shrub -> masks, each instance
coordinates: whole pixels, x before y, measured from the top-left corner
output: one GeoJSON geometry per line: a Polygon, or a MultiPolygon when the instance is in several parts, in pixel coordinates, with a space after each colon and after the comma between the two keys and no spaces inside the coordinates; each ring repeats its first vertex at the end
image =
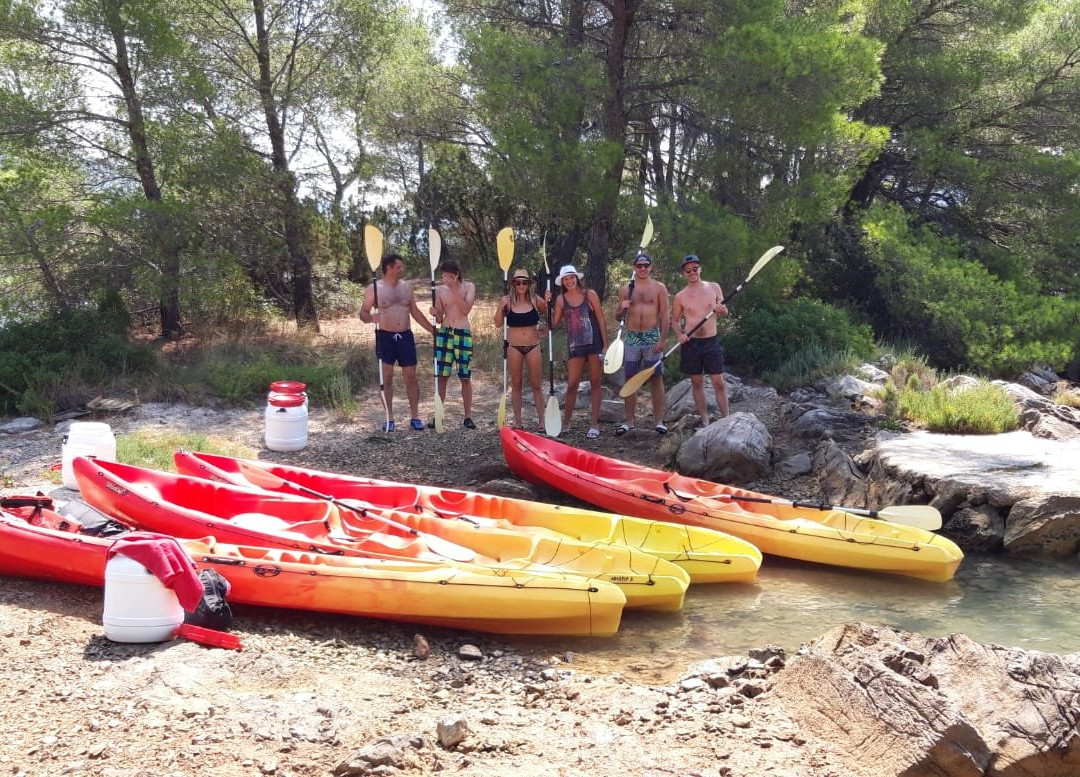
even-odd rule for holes
{"type": "Polygon", "coordinates": [[[1019,421],[1019,413],[1014,402],[1003,389],[986,381],[979,381],[978,385],[969,388],[951,389],[943,384],[935,385],[927,391],[906,387],[900,390],[896,398],[897,412],[899,416],[933,432],[968,434],[998,434],[1016,429],[1019,421]]]}
{"type": "Polygon", "coordinates": [[[797,387],[811,384],[822,377],[852,373],[864,359],[850,350],[831,351],[818,344],[813,344],[794,353],[774,370],[764,373],[763,377],[771,385],[781,391],[787,391],[797,387]]]}
{"type": "Polygon", "coordinates": [[[811,349],[817,349],[817,354],[845,354],[845,358],[864,359],[873,355],[875,348],[870,327],[853,322],[845,311],[814,299],[802,297],[784,302],[767,303],[742,315],[735,321],[733,331],[726,339],[726,348],[732,360],[749,366],[761,372],[778,371],[801,352],[812,353],[811,349]]]}

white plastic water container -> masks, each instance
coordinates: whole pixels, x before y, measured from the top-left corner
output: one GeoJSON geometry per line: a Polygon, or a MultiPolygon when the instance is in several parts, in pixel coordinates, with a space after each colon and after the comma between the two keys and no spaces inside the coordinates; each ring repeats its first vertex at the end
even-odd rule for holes
{"type": "Polygon", "coordinates": [[[270,392],[265,412],[265,442],[268,449],[275,451],[295,451],[306,447],[308,435],[308,412],[306,395],[270,392]]]}
{"type": "Polygon", "coordinates": [[[174,591],[168,588],[140,563],[124,555],[116,554],[107,563],[105,573],[103,624],[105,637],[115,642],[136,643],[163,642],[172,638],[184,620],[184,611],[174,591]]]}
{"type": "Polygon", "coordinates": [[[115,461],[116,453],[116,440],[109,424],[101,422],[73,422],[63,439],[61,465],[61,474],[63,485],[71,490],[79,488],[71,465],[77,456],[89,456],[108,461],[115,461]]]}

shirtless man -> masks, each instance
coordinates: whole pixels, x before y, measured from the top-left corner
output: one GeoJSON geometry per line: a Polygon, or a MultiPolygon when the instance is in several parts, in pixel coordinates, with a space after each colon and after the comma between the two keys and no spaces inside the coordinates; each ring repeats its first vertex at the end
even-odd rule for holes
{"type": "MultiPolygon", "coordinates": [[[[669,328],[669,309],[668,292],[664,284],[651,277],[651,259],[646,253],[639,253],[634,260],[635,274],[633,280],[619,290],[619,315],[626,315],[626,327],[624,351],[624,373],[627,380],[643,369],[652,369],[660,359],[669,328]]],[[[654,427],[657,433],[663,434],[668,431],[664,421],[664,404],[665,392],[661,366],[650,380],[654,427]]],[[[622,435],[634,429],[637,398],[636,393],[624,398],[626,421],[616,429],[615,435],[622,435]]]]}
{"type": "Polygon", "coordinates": [[[717,317],[728,315],[728,308],[723,304],[724,294],[719,284],[702,280],[700,276],[700,259],[695,255],[687,255],[682,262],[681,269],[686,278],[686,286],[675,295],[671,313],[671,322],[681,345],[680,372],[690,376],[694,402],[703,426],[710,423],[704,389],[704,376],[708,375],[711,380],[721,418],[730,414],[723,377],[724,365],[724,353],[717,335],[717,317]],[[690,336],[686,334],[707,316],[707,320],[690,336]]]}
{"type": "MultiPolygon", "coordinates": [[[[445,401],[447,387],[454,363],[456,362],[460,381],[464,414],[463,426],[468,429],[477,429],[471,417],[472,396],[471,377],[471,359],[473,348],[469,316],[476,299],[475,283],[464,282],[460,266],[450,259],[440,267],[443,284],[436,289],[435,303],[430,311],[440,325],[435,337],[435,353],[437,388],[440,398],[445,401]]],[[[434,428],[434,420],[427,425],[434,428]]]]}
{"type": "Polygon", "coordinates": [[[384,278],[378,282],[378,313],[371,312],[375,301],[372,286],[367,286],[359,318],[366,323],[375,323],[378,327],[376,334],[376,355],[379,360],[389,421],[382,423],[382,431],[394,431],[393,400],[393,370],[395,362],[400,365],[411,413],[411,429],[424,430],[424,422],[418,418],[419,388],[416,373],[417,355],[414,337],[410,327],[410,316],[433,335],[435,328],[419,308],[414,298],[412,286],[403,279],[405,268],[403,258],[396,253],[383,257],[380,265],[384,278]]]}

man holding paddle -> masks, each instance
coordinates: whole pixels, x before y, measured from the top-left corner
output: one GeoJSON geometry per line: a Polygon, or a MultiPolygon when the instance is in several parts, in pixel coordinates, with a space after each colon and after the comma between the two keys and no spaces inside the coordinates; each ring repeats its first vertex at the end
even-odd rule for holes
{"type": "Polygon", "coordinates": [[[724,366],[724,352],[718,338],[716,319],[729,314],[724,302],[724,294],[719,284],[701,280],[700,259],[691,253],[682,260],[681,267],[687,285],[675,295],[671,313],[671,323],[677,334],[681,346],[680,371],[690,377],[694,402],[703,426],[710,424],[704,388],[704,376],[708,375],[711,380],[721,418],[730,414],[723,376],[724,366]]]}
{"type": "MultiPolygon", "coordinates": [[[[475,283],[464,281],[460,267],[455,261],[447,260],[440,267],[443,284],[437,288],[432,313],[440,326],[435,337],[435,354],[437,389],[440,398],[444,401],[449,380],[455,361],[461,386],[464,415],[463,426],[468,429],[477,429],[471,417],[472,396],[471,377],[471,359],[473,348],[469,316],[476,299],[475,283]]],[[[428,426],[433,429],[435,424],[433,420],[428,426]]]]}
{"type": "Polygon", "coordinates": [[[380,266],[384,278],[367,287],[359,316],[363,322],[376,324],[376,353],[379,360],[387,415],[382,430],[387,432],[394,431],[393,408],[393,370],[395,363],[400,365],[411,413],[411,428],[420,432],[426,427],[419,417],[419,387],[416,373],[417,353],[409,316],[434,335],[436,329],[419,308],[415,300],[411,284],[403,280],[405,270],[404,259],[394,252],[383,257],[380,266]],[[378,298],[378,313],[371,312],[378,298]]]}
{"type": "MultiPolygon", "coordinates": [[[[639,252],[634,261],[635,274],[633,280],[620,289],[618,309],[620,316],[624,316],[627,330],[624,351],[625,378],[629,379],[643,369],[654,371],[650,383],[655,432],[662,434],[668,432],[664,420],[664,405],[665,393],[660,362],[669,328],[669,309],[668,292],[665,285],[651,277],[651,258],[645,252],[639,252]]],[[[624,398],[626,421],[615,430],[618,437],[634,429],[637,399],[635,391],[624,398]]]]}

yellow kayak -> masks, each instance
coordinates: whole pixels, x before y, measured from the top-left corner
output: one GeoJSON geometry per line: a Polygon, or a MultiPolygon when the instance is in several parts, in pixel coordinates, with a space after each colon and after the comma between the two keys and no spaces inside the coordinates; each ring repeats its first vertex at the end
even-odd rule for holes
{"type": "Polygon", "coordinates": [[[691,583],[754,582],[762,560],[761,551],[749,542],[726,533],[705,527],[682,525],[610,513],[449,488],[400,483],[326,472],[271,462],[235,458],[215,454],[180,451],[173,456],[179,472],[220,481],[297,493],[287,485],[304,487],[342,499],[356,499],[381,507],[412,510],[454,520],[467,526],[483,519],[497,519],[517,528],[539,527],[587,543],[615,543],[670,562],[687,571],[691,583]]]}

